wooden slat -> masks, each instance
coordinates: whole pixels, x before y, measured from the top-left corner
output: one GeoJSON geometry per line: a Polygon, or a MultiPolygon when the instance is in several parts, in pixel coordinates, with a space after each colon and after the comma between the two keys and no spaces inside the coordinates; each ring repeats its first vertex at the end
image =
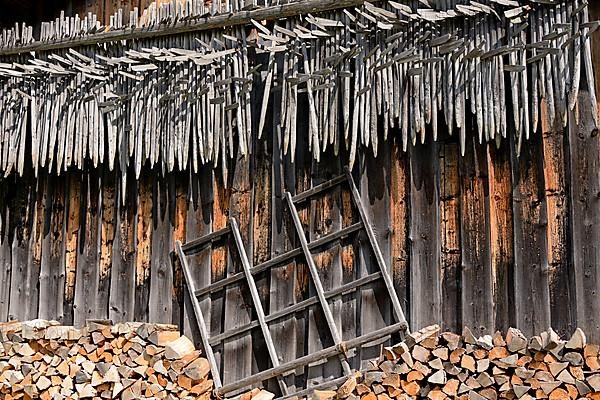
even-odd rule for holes
{"type": "MultiPolygon", "coordinates": [[[[231,195],[229,205],[229,215],[239,221],[242,238],[246,244],[252,230],[251,220],[252,216],[249,159],[239,154],[237,155],[235,165],[229,170],[232,174],[231,195]]],[[[242,337],[226,341],[223,346],[224,350],[222,368],[224,385],[238,381],[252,374],[253,368],[252,336],[248,334],[242,337]]],[[[236,284],[225,288],[225,300],[223,329],[226,331],[248,323],[251,319],[251,300],[249,291],[244,285],[236,284]]],[[[229,253],[227,260],[227,276],[242,271],[242,267],[239,258],[229,253]]],[[[231,238],[228,247],[232,249],[236,248],[231,238]]]]}
{"type": "MultiPolygon", "coordinates": [[[[410,293],[409,280],[409,266],[410,268],[408,235],[409,221],[410,179],[408,154],[402,151],[400,145],[395,139],[389,144],[392,146],[390,158],[390,214],[391,236],[390,240],[392,275],[395,289],[402,306],[407,314],[410,309],[408,302],[410,293]]],[[[406,316],[410,321],[410,315],[406,316]]]]}
{"type": "Polygon", "coordinates": [[[175,189],[176,193],[175,200],[170,209],[172,222],[172,236],[170,241],[171,246],[168,257],[172,272],[171,305],[171,323],[182,326],[183,310],[183,292],[184,288],[182,268],[179,258],[176,255],[176,250],[174,244],[178,241],[182,242],[186,239],[187,233],[188,192],[188,172],[178,172],[173,175],[175,175],[175,189]]]}
{"type": "MultiPolygon", "coordinates": [[[[300,241],[309,269],[311,276],[320,304],[322,310],[326,320],[333,342],[337,345],[341,342],[341,337],[339,329],[336,325],[331,309],[325,297],[323,288],[315,262],[309,250],[308,245],[302,224],[290,193],[286,191],[286,200],[292,216],[298,237],[300,241]]],[[[350,370],[346,357],[341,355],[340,360],[345,374],[349,374],[350,370]]]]}
{"type": "Polygon", "coordinates": [[[410,224],[409,237],[411,242],[410,253],[411,264],[410,269],[411,295],[410,301],[411,315],[410,325],[413,330],[432,324],[439,323],[443,320],[441,312],[442,296],[439,265],[441,257],[439,239],[439,168],[437,158],[437,144],[432,143],[410,147],[410,177],[411,181],[410,196],[410,224]]]}
{"type": "MultiPolygon", "coordinates": [[[[166,238],[160,235],[164,228],[165,221],[160,219],[165,217],[160,211],[165,208],[166,196],[168,196],[167,188],[163,177],[154,178],[147,176],[141,178],[138,184],[137,197],[137,213],[136,234],[135,283],[134,319],[138,321],[149,321],[149,310],[151,286],[151,275],[160,269],[161,253],[161,241],[166,238]],[[154,248],[154,234],[159,236],[156,241],[157,249],[154,248]],[[154,262],[155,251],[159,254],[154,262]],[[158,187],[162,188],[162,192],[159,191],[158,187]],[[161,210],[156,209],[162,206],[161,210]]],[[[165,295],[154,293],[154,299],[158,300],[157,296],[165,295]]]]}
{"type": "MultiPolygon", "coordinates": [[[[265,319],[265,315],[256,283],[250,271],[251,266],[244,246],[237,222],[235,218],[231,218],[230,223],[239,257],[240,257],[244,274],[251,294],[253,306],[257,316],[258,321],[267,349],[271,361],[271,365],[275,368],[280,365],[278,356],[267,323],[265,319]]],[[[288,393],[286,385],[281,376],[276,377],[282,394],[286,395],[288,393]]]]}
{"type": "MultiPolygon", "coordinates": [[[[359,155],[360,174],[356,180],[360,190],[351,184],[350,193],[353,197],[354,204],[363,203],[364,207],[357,206],[359,216],[365,225],[365,229],[371,229],[373,233],[364,235],[359,238],[360,243],[359,254],[358,276],[363,277],[379,270],[378,264],[383,263],[386,273],[391,274],[391,269],[387,270],[391,256],[389,237],[389,153],[384,151],[375,158],[371,150],[359,155]],[[373,242],[381,247],[380,254],[376,254],[372,249],[373,242]]],[[[388,294],[384,285],[380,283],[371,287],[364,287],[360,292],[358,313],[357,317],[358,329],[357,335],[363,335],[388,325],[393,319],[388,294]]],[[[379,355],[381,350],[381,343],[376,342],[365,345],[361,348],[359,369],[367,368],[370,360],[376,359],[379,355]]],[[[384,149],[379,145],[378,152],[384,149]]]]}
{"type": "Polygon", "coordinates": [[[80,214],[82,218],[78,237],[77,270],[75,282],[74,312],[73,319],[75,326],[84,326],[86,319],[103,318],[96,309],[99,277],[99,256],[101,212],[101,192],[99,187],[100,181],[98,172],[92,171],[85,175],[82,187],[82,197],[80,214]]]}
{"type": "Polygon", "coordinates": [[[68,202],[66,228],[65,271],[64,308],[64,324],[73,324],[73,310],[77,265],[78,251],[78,241],[81,219],[80,213],[81,209],[81,176],[77,173],[68,173],[68,202]]]}
{"type": "Polygon", "coordinates": [[[492,334],[495,332],[494,321],[493,277],[489,259],[489,243],[487,237],[487,232],[489,221],[486,205],[489,199],[484,185],[487,178],[487,165],[485,155],[485,147],[479,144],[475,137],[466,140],[465,156],[460,159],[461,188],[460,205],[461,264],[462,324],[469,327],[478,335],[492,334]]]}
{"type": "MultiPolygon", "coordinates": [[[[186,235],[188,240],[210,234],[212,227],[212,172],[210,166],[204,166],[199,169],[198,174],[190,173],[189,198],[186,235]]],[[[190,255],[186,255],[189,261],[191,278],[199,288],[208,287],[211,282],[211,247],[206,247],[202,251],[190,255]]],[[[185,292],[184,297],[183,332],[197,344],[201,343],[200,333],[198,329],[198,322],[193,311],[191,297],[196,295],[185,292]]],[[[210,323],[211,301],[209,296],[203,296],[198,300],[207,325],[210,323]]]]}
{"type": "Polygon", "coordinates": [[[533,335],[544,330],[551,324],[548,280],[545,272],[546,264],[546,243],[545,230],[540,228],[545,225],[545,213],[546,209],[544,196],[542,162],[540,136],[534,136],[528,146],[524,146],[518,159],[514,157],[512,162],[515,257],[514,280],[515,284],[515,307],[516,327],[523,331],[524,335],[533,335]]]}
{"type": "Polygon", "coordinates": [[[9,208],[8,203],[10,199],[8,188],[2,188],[0,191],[0,252],[0,319],[3,321],[8,321],[10,295],[11,291],[11,274],[12,270],[11,247],[11,238],[9,222],[9,208]]]}
{"type": "Polygon", "coordinates": [[[560,120],[550,121],[547,101],[541,100],[541,117],[542,141],[544,164],[544,182],[546,202],[547,224],[546,231],[547,245],[548,280],[549,288],[551,319],[552,327],[562,336],[569,336],[575,328],[574,321],[575,310],[571,308],[570,298],[575,295],[571,285],[573,279],[570,274],[568,247],[569,217],[569,203],[567,195],[567,188],[565,172],[565,162],[564,131],[560,120]]]}
{"type": "MultiPolygon", "coordinates": [[[[340,230],[342,221],[340,211],[340,190],[338,186],[341,181],[339,176],[340,172],[339,160],[333,155],[333,149],[329,147],[328,152],[323,155],[323,159],[319,163],[313,160],[311,189],[307,190],[292,198],[297,207],[308,206],[310,211],[310,221],[308,225],[308,239],[312,242],[340,230]],[[311,202],[302,203],[307,200],[311,202]]],[[[314,263],[324,291],[335,289],[342,284],[341,247],[338,242],[333,242],[331,246],[319,252],[313,253],[314,263]]],[[[308,352],[311,353],[332,345],[332,337],[325,328],[329,322],[325,314],[325,322],[320,308],[311,308],[309,312],[308,352]]],[[[340,375],[341,369],[339,361],[334,359],[323,363],[316,363],[308,367],[308,377],[311,385],[321,380],[340,375]]],[[[339,340],[342,340],[341,333],[341,314],[342,298],[333,298],[328,302],[334,323],[339,334],[339,340]]]]}
{"type": "Polygon", "coordinates": [[[116,204],[119,200],[117,196],[116,184],[114,174],[105,170],[103,173],[101,185],[102,197],[101,234],[98,292],[97,302],[98,316],[102,318],[108,318],[110,313],[109,308],[110,286],[113,261],[113,247],[116,235],[116,215],[117,211],[116,204]]]}
{"type": "Polygon", "coordinates": [[[175,209],[174,205],[176,194],[172,174],[163,179],[154,180],[152,191],[152,216],[149,220],[151,233],[150,245],[151,253],[148,268],[149,291],[148,314],[149,320],[170,323],[172,319],[172,303],[173,277],[170,253],[173,247],[172,240],[172,217],[175,209]]]}
{"type": "Polygon", "coordinates": [[[206,234],[199,238],[186,243],[182,248],[184,252],[188,255],[203,248],[203,246],[224,240],[225,236],[230,233],[230,229],[228,226],[224,228],[217,231],[206,234]]]}
{"type": "Polygon", "coordinates": [[[340,354],[343,349],[352,349],[361,345],[389,335],[398,331],[405,325],[401,323],[397,323],[384,328],[356,338],[343,342],[341,346],[332,346],[314,353],[301,357],[293,361],[254,375],[250,377],[223,387],[217,393],[225,394],[244,387],[253,383],[263,381],[272,377],[297,368],[297,367],[340,354]]]}
{"type": "MultiPolygon", "coordinates": [[[[592,118],[591,106],[600,108],[600,104],[592,104],[588,89],[583,89],[579,94],[577,111],[570,114],[570,120],[576,119],[578,124],[571,123],[568,130],[568,152],[571,167],[569,176],[570,184],[569,200],[572,206],[570,214],[572,226],[571,243],[576,292],[575,302],[577,315],[577,325],[588,332],[588,341],[596,343],[600,340],[600,322],[598,318],[600,314],[600,281],[598,265],[600,265],[600,196],[600,181],[597,177],[600,170],[600,136],[592,118]]],[[[595,75],[596,93],[600,93],[600,41],[597,34],[592,39],[592,55],[595,75]]],[[[595,20],[600,18],[600,3],[590,2],[590,18],[595,20]]]]}
{"type": "MultiPolygon", "coordinates": [[[[130,181],[125,189],[121,184],[117,184],[116,211],[116,218],[115,225],[117,230],[113,247],[110,294],[109,303],[109,318],[115,323],[134,319],[136,267],[137,197],[137,184],[130,181]],[[126,191],[125,196],[121,196],[124,189],[126,191]],[[124,201],[119,200],[124,197],[124,201]]],[[[120,177],[120,172],[116,172],[116,176],[120,177]]]]}
{"type": "Polygon", "coordinates": [[[335,177],[330,179],[329,179],[322,183],[315,186],[310,189],[298,194],[293,197],[293,201],[297,204],[303,202],[337,186],[346,181],[345,175],[339,175],[335,177]]]}
{"type": "Polygon", "coordinates": [[[460,274],[461,258],[461,247],[460,242],[461,232],[460,217],[459,213],[460,205],[459,146],[455,136],[454,138],[447,138],[445,142],[439,144],[440,188],[440,226],[442,295],[443,299],[442,308],[442,313],[444,317],[443,325],[444,329],[460,332],[462,327],[460,274]]]}
{"type": "Polygon", "coordinates": [[[63,302],[65,285],[65,249],[64,244],[66,221],[65,204],[65,179],[49,178],[48,191],[46,202],[46,208],[50,211],[45,214],[45,220],[43,238],[42,261],[40,273],[39,300],[39,308],[38,317],[44,319],[55,319],[61,323],[63,316],[63,302]]]}
{"type": "Polygon", "coordinates": [[[514,252],[512,201],[512,190],[509,144],[508,140],[503,140],[501,147],[497,148],[494,144],[488,144],[487,149],[489,200],[490,259],[493,277],[495,277],[494,290],[495,316],[495,324],[496,328],[504,331],[515,324],[515,317],[514,302],[509,300],[515,297],[513,280],[514,252]]]}
{"type": "MultiPolygon", "coordinates": [[[[334,296],[350,294],[358,289],[379,279],[381,279],[382,273],[378,272],[373,274],[356,280],[333,289],[324,293],[325,298],[329,299],[334,296]]],[[[317,305],[319,301],[318,297],[314,296],[268,315],[265,320],[267,323],[279,320],[294,314],[307,308],[313,305],[317,305]]],[[[227,338],[234,336],[246,331],[250,330],[259,326],[258,320],[249,324],[210,338],[210,344],[216,344],[227,338]]]]}

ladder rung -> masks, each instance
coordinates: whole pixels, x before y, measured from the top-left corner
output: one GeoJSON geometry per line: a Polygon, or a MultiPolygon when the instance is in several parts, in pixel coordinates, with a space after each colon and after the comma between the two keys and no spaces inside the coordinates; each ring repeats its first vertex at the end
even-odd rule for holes
{"type": "MultiPolygon", "coordinates": [[[[342,238],[356,231],[360,230],[363,226],[362,222],[358,222],[336,232],[329,234],[310,243],[309,244],[309,249],[313,250],[328,244],[334,241],[342,238]]],[[[270,260],[260,264],[252,268],[251,272],[253,275],[264,271],[274,266],[282,264],[289,260],[302,254],[302,250],[298,248],[282,254],[270,260]]],[[[195,296],[200,296],[220,290],[226,286],[232,284],[245,278],[243,273],[237,273],[226,278],[220,280],[204,288],[200,289],[195,292],[195,296]]]]}
{"type": "Polygon", "coordinates": [[[215,242],[221,239],[226,234],[230,233],[230,227],[228,226],[221,229],[186,243],[186,244],[182,245],[182,249],[185,254],[191,253],[209,243],[215,242]]]}
{"type": "Polygon", "coordinates": [[[338,185],[346,181],[347,179],[346,175],[341,175],[334,178],[299,194],[293,197],[292,199],[294,203],[299,203],[304,201],[311,197],[312,197],[322,192],[338,185]]]}
{"type": "MultiPolygon", "coordinates": [[[[327,299],[340,295],[344,295],[353,292],[359,288],[377,280],[382,277],[381,272],[377,272],[324,293],[327,299]]],[[[315,296],[292,305],[272,314],[267,315],[265,319],[267,323],[272,322],[285,317],[313,305],[318,304],[319,300],[316,296],[315,296]]],[[[224,340],[241,334],[259,326],[259,321],[254,321],[248,324],[220,334],[210,338],[210,344],[213,345],[217,344],[224,340]]]]}

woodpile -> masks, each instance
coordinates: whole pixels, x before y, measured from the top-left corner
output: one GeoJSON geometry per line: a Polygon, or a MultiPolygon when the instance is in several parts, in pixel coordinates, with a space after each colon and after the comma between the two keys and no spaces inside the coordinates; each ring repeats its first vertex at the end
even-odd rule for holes
{"type": "Polygon", "coordinates": [[[113,326],[103,321],[90,321],[81,329],[63,326],[55,322],[36,320],[28,322],[12,322],[0,324],[0,397],[4,399],[138,399],[142,398],[165,399],[207,399],[211,397],[213,385],[207,360],[202,358],[189,339],[180,335],[176,326],[138,323],[121,323],[113,326]]]}
{"type": "Polygon", "coordinates": [[[509,329],[506,335],[498,333],[477,338],[466,328],[461,335],[442,331],[435,325],[412,334],[403,343],[383,349],[381,357],[367,371],[353,375],[336,391],[331,390],[315,391],[314,397],[321,400],[333,398],[375,400],[424,398],[433,400],[450,399],[484,400],[507,399],[600,399],[600,368],[599,345],[587,344],[584,332],[578,329],[568,341],[562,339],[552,329],[528,339],[517,329],[509,329]]]}

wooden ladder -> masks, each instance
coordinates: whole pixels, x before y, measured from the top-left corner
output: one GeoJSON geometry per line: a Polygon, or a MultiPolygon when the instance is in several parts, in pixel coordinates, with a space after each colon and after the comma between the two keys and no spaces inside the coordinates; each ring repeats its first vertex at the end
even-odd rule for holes
{"type": "Polygon", "coordinates": [[[301,246],[255,266],[250,264],[236,218],[230,218],[227,227],[184,244],[177,240],[177,249],[205,352],[210,365],[216,391],[220,396],[271,378],[277,378],[279,386],[284,397],[305,395],[314,388],[304,390],[300,392],[290,393],[283,379],[283,374],[300,367],[338,355],[346,377],[352,373],[348,360],[348,351],[396,332],[405,334],[409,332],[405,316],[393,285],[392,279],[351,173],[346,168],[345,173],[295,196],[286,191],[285,197],[301,246]],[[382,278],[389,296],[396,323],[389,326],[346,341],[342,341],[340,329],[335,323],[328,299],[356,290],[382,278]],[[360,231],[365,232],[377,263],[378,271],[328,291],[324,290],[313,256],[313,252],[332,243],[360,231]],[[279,358],[269,330],[269,323],[273,322],[317,304],[321,307],[335,345],[283,364],[279,364],[279,358]],[[269,315],[265,315],[253,275],[287,263],[294,258],[303,256],[308,266],[317,295],[269,315]],[[296,206],[344,183],[349,185],[353,201],[359,213],[360,221],[331,233],[311,242],[307,240],[296,206]],[[212,346],[225,340],[245,333],[259,327],[265,341],[272,366],[268,369],[235,382],[223,385],[213,351],[212,346]],[[227,286],[243,280],[247,283],[252,299],[253,306],[258,320],[211,337],[208,331],[198,298],[222,290],[227,286]],[[233,235],[237,253],[242,263],[243,271],[226,277],[204,288],[197,289],[192,277],[187,256],[212,243],[222,240],[229,235],[233,235]]]}

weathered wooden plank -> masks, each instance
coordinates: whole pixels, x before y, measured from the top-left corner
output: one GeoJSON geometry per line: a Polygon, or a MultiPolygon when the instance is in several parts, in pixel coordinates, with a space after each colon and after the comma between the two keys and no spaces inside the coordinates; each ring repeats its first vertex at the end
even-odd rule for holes
{"type": "Polygon", "coordinates": [[[42,261],[40,273],[39,296],[39,318],[46,319],[54,319],[62,323],[63,317],[63,302],[65,286],[65,248],[66,218],[65,207],[66,203],[65,194],[66,187],[64,178],[49,177],[47,189],[46,209],[50,212],[46,212],[43,235],[42,261]]]}
{"type": "MultiPolygon", "coordinates": [[[[188,184],[187,173],[181,173],[177,172],[175,176],[175,188],[176,194],[175,201],[170,206],[170,212],[173,230],[171,242],[174,246],[177,241],[184,242],[186,238],[188,202],[187,200],[188,190],[188,184]]],[[[182,266],[178,258],[175,253],[176,249],[173,247],[169,255],[169,259],[171,266],[172,283],[171,298],[171,322],[182,327],[181,320],[183,316],[183,287],[184,287],[182,266]]]]}
{"type": "Polygon", "coordinates": [[[64,324],[73,324],[74,319],[73,310],[75,291],[75,285],[77,269],[78,247],[78,239],[80,228],[80,221],[82,185],[82,176],[78,173],[70,173],[67,175],[68,183],[68,198],[66,199],[67,209],[65,256],[65,283],[63,307],[64,313],[64,324]]]}
{"type": "Polygon", "coordinates": [[[116,218],[117,210],[116,205],[119,201],[116,190],[114,173],[103,170],[101,190],[102,190],[102,198],[101,235],[98,290],[97,302],[97,306],[98,317],[104,318],[108,318],[109,314],[109,300],[110,294],[111,272],[113,261],[113,246],[116,235],[116,218]]]}
{"type": "MultiPolygon", "coordinates": [[[[231,193],[226,188],[220,177],[220,172],[213,170],[211,180],[213,198],[212,207],[212,232],[217,231],[227,226],[227,216],[231,193]]],[[[212,296],[210,305],[211,307],[209,328],[211,337],[223,332],[224,328],[223,324],[225,303],[225,292],[224,290],[212,296]]],[[[227,248],[222,242],[212,245],[211,268],[211,283],[213,283],[227,277],[226,269],[228,253],[227,248]]],[[[227,382],[223,373],[224,364],[222,359],[223,351],[223,345],[214,349],[216,361],[220,366],[222,373],[222,381],[227,382]]]]}
{"type": "Polygon", "coordinates": [[[11,283],[12,263],[11,251],[12,243],[11,239],[12,235],[10,229],[9,205],[8,204],[11,198],[10,192],[7,187],[3,187],[0,191],[0,321],[8,321],[11,283]]]}
{"type": "MultiPolygon", "coordinates": [[[[440,190],[440,222],[442,295],[443,301],[442,305],[443,325],[444,329],[460,332],[462,327],[461,298],[461,243],[460,202],[461,182],[459,174],[459,146],[456,136],[447,138],[439,146],[440,190]]],[[[465,307],[471,307],[468,303],[465,307]]]]}
{"type": "MultiPolygon", "coordinates": [[[[115,225],[117,230],[113,246],[109,306],[109,317],[115,323],[122,321],[130,321],[134,319],[135,297],[135,286],[137,259],[136,255],[137,229],[137,183],[129,181],[127,188],[117,183],[117,188],[116,215],[115,225]],[[124,189],[126,192],[124,197],[121,193],[124,189]]],[[[120,177],[120,172],[116,172],[116,177],[120,177]]]]}
{"type": "MultiPolygon", "coordinates": [[[[146,176],[141,178],[138,184],[137,199],[137,217],[136,232],[135,287],[134,319],[137,321],[148,321],[149,316],[150,298],[150,290],[154,248],[153,246],[154,226],[160,224],[159,217],[159,213],[155,214],[155,203],[162,201],[167,194],[166,187],[164,187],[164,178],[160,177],[153,178],[146,176]],[[157,185],[161,189],[156,189],[157,185]]],[[[157,247],[156,252],[160,251],[157,247]]]]}
{"type": "MultiPolygon", "coordinates": [[[[514,271],[516,327],[522,330],[525,335],[532,335],[545,329],[551,324],[548,280],[545,272],[546,266],[546,239],[545,235],[546,213],[543,180],[541,139],[540,135],[534,135],[521,151],[520,157],[513,156],[512,163],[513,219],[514,223],[515,261],[514,271]]],[[[512,154],[514,154],[515,139],[511,137],[512,154]]]]}
{"type": "MultiPolygon", "coordinates": [[[[209,234],[212,229],[212,204],[213,196],[212,173],[211,166],[203,165],[196,174],[190,172],[189,199],[186,234],[188,241],[209,234]]],[[[201,289],[211,284],[211,247],[207,246],[200,251],[187,257],[190,268],[190,273],[197,288],[201,289]]],[[[186,289],[184,296],[183,331],[189,337],[198,345],[201,343],[201,337],[189,294],[186,289]]],[[[209,296],[203,296],[199,301],[208,331],[210,332],[211,310],[211,301],[209,296]]]]}
{"type": "MultiPolygon", "coordinates": [[[[310,242],[341,229],[340,196],[340,188],[336,187],[318,195],[310,200],[310,222],[308,228],[310,242]]],[[[342,285],[341,247],[338,242],[314,254],[314,259],[323,287],[326,292],[342,285]]],[[[334,343],[320,311],[313,313],[309,323],[309,342],[308,351],[311,353],[330,346],[334,343]]],[[[311,186],[315,187],[339,175],[341,171],[339,160],[334,156],[332,147],[329,147],[320,163],[313,162],[312,169],[312,181],[311,186]]],[[[338,360],[334,358],[322,364],[310,366],[308,376],[312,384],[338,376],[341,372],[341,366],[338,360]]],[[[342,301],[341,296],[329,301],[335,324],[341,332],[341,311],[342,301]]]]}
{"type": "Polygon", "coordinates": [[[151,256],[148,270],[149,274],[149,298],[148,304],[149,310],[148,321],[171,322],[172,314],[172,285],[173,281],[170,254],[172,247],[172,230],[171,217],[175,213],[170,213],[172,204],[174,209],[176,193],[172,174],[164,178],[155,179],[152,191],[152,210],[150,220],[151,237],[149,245],[151,246],[151,256]]]}
{"type": "MultiPolygon", "coordinates": [[[[231,195],[229,205],[229,215],[238,221],[243,242],[248,243],[252,230],[251,181],[249,168],[250,164],[249,159],[238,153],[235,164],[229,169],[232,174],[231,195]]],[[[237,381],[251,375],[253,369],[252,344],[252,337],[250,333],[238,338],[224,341],[223,371],[224,377],[223,381],[224,385],[237,381]]],[[[251,319],[252,302],[249,291],[245,284],[237,283],[225,289],[224,329],[227,330],[247,324],[251,319]]],[[[235,250],[235,245],[230,237],[228,241],[229,255],[227,259],[227,275],[242,271],[241,262],[235,250]]]]}
{"type": "Polygon", "coordinates": [[[511,299],[515,297],[513,278],[514,254],[512,201],[512,190],[509,140],[503,140],[499,149],[491,142],[487,147],[487,161],[489,193],[489,213],[490,259],[492,274],[495,278],[493,291],[495,308],[495,328],[504,331],[515,324],[515,316],[514,303],[511,299]]]}
{"type": "Polygon", "coordinates": [[[77,270],[75,278],[75,291],[73,307],[73,324],[82,327],[87,319],[102,318],[96,309],[99,277],[99,256],[101,216],[101,202],[100,179],[97,171],[91,170],[85,174],[82,189],[80,216],[80,228],[78,237],[77,262],[77,270]]]}
{"type": "MultiPolygon", "coordinates": [[[[358,183],[362,202],[365,206],[367,215],[388,268],[391,268],[390,227],[389,209],[390,183],[390,148],[381,141],[372,145],[378,147],[376,157],[371,150],[364,151],[359,158],[360,179],[358,183]]],[[[388,325],[392,321],[391,307],[388,293],[383,283],[380,281],[360,289],[359,328],[359,334],[364,335],[388,325]]],[[[379,269],[376,257],[371,248],[367,235],[360,236],[360,244],[358,273],[361,278],[378,271],[379,269]]],[[[360,349],[360,369],[368,367],[369,361],[379,357],[381,343],[376,342],[367,344],[360,349]]],[[[370,134],[377,135],[377,131],[370,134]]]]}
{"type": "Polygon", "coordinates": [[[33,208],[31,197],[35,188],[30,184],[24,184],[22,185],[16,185],[13,207],[13,212],[10,216],[10,229],[13,233],[12,237],[11,252],[11,262],[13,267],[11,275],[9,308],[8,319],[25,319],[27,314],[27,301],[25,297],[28,295],[27,290],[27,275],[29,243],[32,228],[33,208]]]}
{"type": "Polygon", "coordinates": [[[31,207],[33,211],[32,220],[32,225],[27,262],[27,276],[25,284],[25,289],[26,297],[21,300],[25,302],[26,312],[22,318],[26,320],[34,319],[38,317],[39,293],[38,289],[41,265],[43,241],[44,220],[46,211],[47,189],[47,176],[43,175],[38,178],[36,182],[32,187],[36,187],[36,191],[31,196],[31,207]]]}
{"type": "Polygon", "coordinates": [[[410,180],[410,175],[408,154],[402,151],[401,145],[395,138],[390,140],[391,149],[390,164],[390,216],[391,236],[390,240],[392,275],[395,289],[401,304],[407,314],[407,319],[410,320],[410,315],[408,314],[410,293],[409,280],[409,244],[408,240],[409,222],[410,180]]]}
{"type": "Polygon", "coordinates": [[[488,192],[485,182],[487,178],[487,166],[484,146],[479,144],[477,139],[473,136],[471,140],[467,139],[464,157],[460,159],[459,165],[461,177],[460,194],[461,262],[462,267],[461,274],[462,323],[475,331],[477,335],[491,334],[495,332],[494,327],[493,278],[489,255],[489,245],[487,233],[489,218],[487,210],[488,198],[488,192]]]}
{"type": "Polygon", "coordinates": [[[560,119],[550,120],[547,101],[542,100],[540,117],[542,132],[543,161],[544,180],[547,214],[547,223],[546,232],[547,248],[548,278],[552,327],[562,336],[568,337],[576,327],[574,323],[574,315],[575,309],[571,307],[570,299],[572,295],[573,278],[570,272],[573,268],[569,268],[570,258],[568,253],[569,211],[569,203],[567,195],[567,184],[565,168],[565,135],[560,119]]]}
{"type": "Polygon", "coordinates": [[[443,320],[441,312],[442,294],[440,282],[440,241],[439,234],[440,230],[439,201],[439,171],[437,143],[427,143],[410,147],[410,173],[411,177],[410,200],[410,226],[409,237],[411,242],[410,251],[410,279],[411,285],[410,312],[411,318],[410,323],[411,329],[417,329],[435,323],[439,323],[443,320]]]}

